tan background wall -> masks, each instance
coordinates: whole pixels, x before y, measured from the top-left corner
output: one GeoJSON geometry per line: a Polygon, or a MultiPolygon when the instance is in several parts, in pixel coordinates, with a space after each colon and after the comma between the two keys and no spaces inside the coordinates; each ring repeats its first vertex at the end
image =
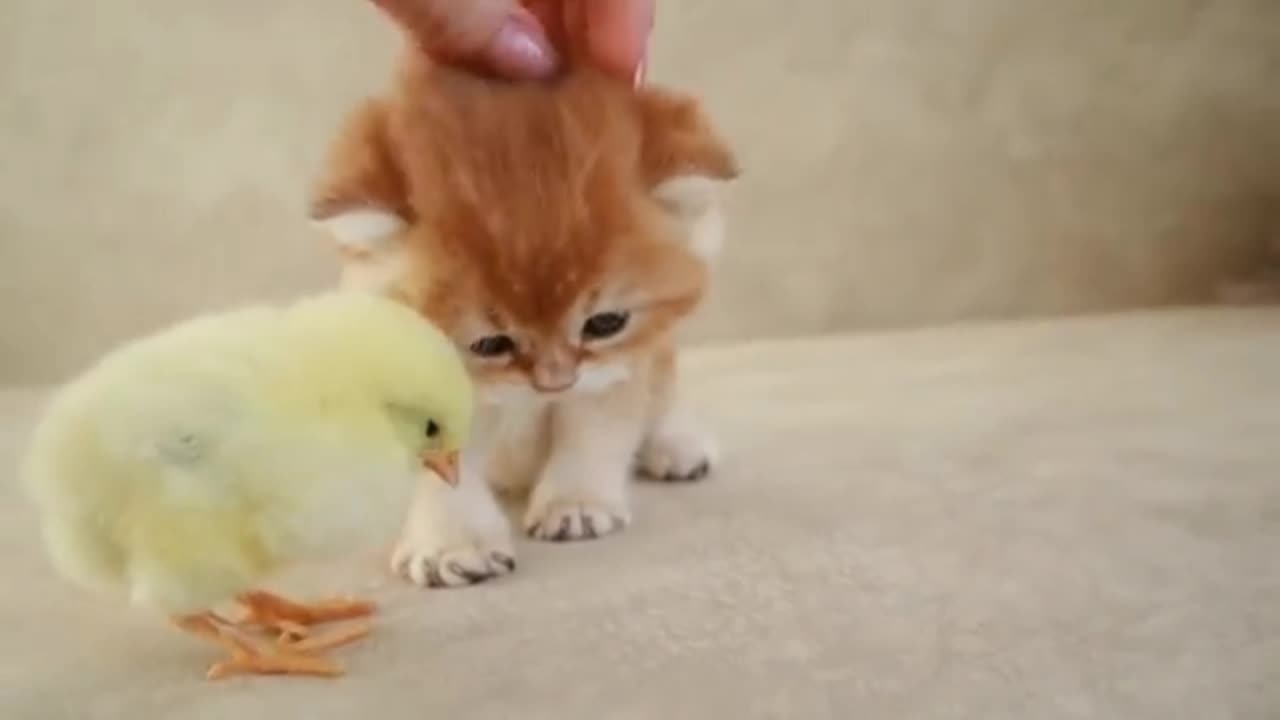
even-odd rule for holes
{"type": "MultiPolygon", "coordinates": [[[[1217,280],[1249,266],[1280,218],[1280,3],[1273,0],[951,0],[808,0],[661,0],[652,78],[700,92],[740,149],[747,173],[731,199],[733,235],[718,296],[700,320],[696,336],[709,340],[917,324],[996,315],[1076,311],[1205,298],[1217,280]]],[[[178,3],[162,0],[89,4],[76,0],[4,0],[0,13],[0,382],[45,381],[75,368],[109,343],[194,311],[251,297],[284,295],[330,282],[332,270],[324,241],[301,221],[303,191],[328,135],[348,103],[382,83],[394,50],[392,31],[363,0],[226,0],[178,3]]]]}

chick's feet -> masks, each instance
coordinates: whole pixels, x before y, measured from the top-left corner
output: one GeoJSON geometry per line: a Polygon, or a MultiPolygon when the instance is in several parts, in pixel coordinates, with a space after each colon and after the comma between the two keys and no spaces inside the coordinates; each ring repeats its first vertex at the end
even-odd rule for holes
{"type": "MultiPolygon", "coordinates": [[[[297,643],[309,638],[313,644],[326,642],[320,637],[310,637],[309,628],[313,625],[366,618],[374,613],[376,607],[371,602],[336,598],[306,604],[298,603],[264,591],[252,591],[239,595],[236,600],[246,611],[239,621],[239,625],[258,627],[274,633],[279,641],[286,644],[297,643]]],[[[370,627],[366,621],[351,626],[363,630],[352,636],[353,629],[331,635],[345,638],[344,642],[349,642],[368,633],[370,627]]],[[[331,643],[324,647],[334,647],[331,643]]]]}
{"type": "Polygon", "coordinates": [[[267,675],[304,675],[330,677],[341,675],[344,671],[337,662],[324,656],[322,652],[356,641],[369,634],[371,627],[366,619],[375,609],[373,603],[341,599],[302,604],[262,591],[241,594],[237,600],[244,610],[244,616],[233,622],[211,612],[175,618],[178,627],[217,643],[229,652],[230,658],[210,667],[206,677],[214,679],[240,674],[267,675]],[[312,626],[345,620],[355,620],[328,631],[312,633],[312,626]]]}
{"type": "Polygon", "coordinates": [[[206,677],[213,680],[239,674],[266,675],[300,675],[324,677],[334,677],[343,674],[343,668],[332,659],[315,654],[320,648],[283,647],[254,638],[233,624],[211,613],[173,618],[178,627],[215,643],[226,649],[230,657],[209,667],[206,677]]]}

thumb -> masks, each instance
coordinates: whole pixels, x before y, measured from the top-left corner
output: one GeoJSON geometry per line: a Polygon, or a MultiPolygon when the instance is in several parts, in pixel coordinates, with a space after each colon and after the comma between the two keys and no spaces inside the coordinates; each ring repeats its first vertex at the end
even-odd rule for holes
{"type": "Polygon", "coordinates": [[[371,0],[413,36],[429,54],[444,62],[478,63],[504,76],[519,78],[534,78],[546,76],[555,68],[556,57],[544,32],[534,17],[514,0],[371,0]]]}

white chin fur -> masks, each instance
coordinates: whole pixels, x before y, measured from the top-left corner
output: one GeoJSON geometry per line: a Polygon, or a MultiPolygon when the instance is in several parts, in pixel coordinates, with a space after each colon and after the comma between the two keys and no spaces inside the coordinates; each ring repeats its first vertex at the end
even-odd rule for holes
{"type": "Polygon", "coordinates": [[[494,406],[523,405],[538,402],[540,398],[540,394],[527,384],[505,382],[482,385],[477,388],[478,402],[483,405],[494,406]]]}

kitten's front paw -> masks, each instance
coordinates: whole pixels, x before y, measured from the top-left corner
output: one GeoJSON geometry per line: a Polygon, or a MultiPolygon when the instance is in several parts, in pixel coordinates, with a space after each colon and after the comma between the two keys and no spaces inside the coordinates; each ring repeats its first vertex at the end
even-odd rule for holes
{"type": "Polygon", "coordinates": [[[704,479],[720,459],[718,447],[710,434],[687,422],[669,424],[655,430],[642,445],[638,458],[638,467],[641,474],[650,478],[670,482],[689,482],[704,479]]]}
{"type": "Polygon", "coordinates": [[[406,533],[397,544],[390,561],[393,572],[418,586],[433,588],[457,587],[479,583],[513,572],[516,566],[514,553],[509,542],[503,540],[457,539],[452,543],[441,542],[424,534],[406,533]]]}
{"type": "Polygon", "coordinates": [[[593,539],[622,530],[630,523],[630,514],[626,506],[570,497],[552,499],[545,503],[532,505],[526,516],[524,524],[527,535],[534,539],[557,542],[593,539]]]}

